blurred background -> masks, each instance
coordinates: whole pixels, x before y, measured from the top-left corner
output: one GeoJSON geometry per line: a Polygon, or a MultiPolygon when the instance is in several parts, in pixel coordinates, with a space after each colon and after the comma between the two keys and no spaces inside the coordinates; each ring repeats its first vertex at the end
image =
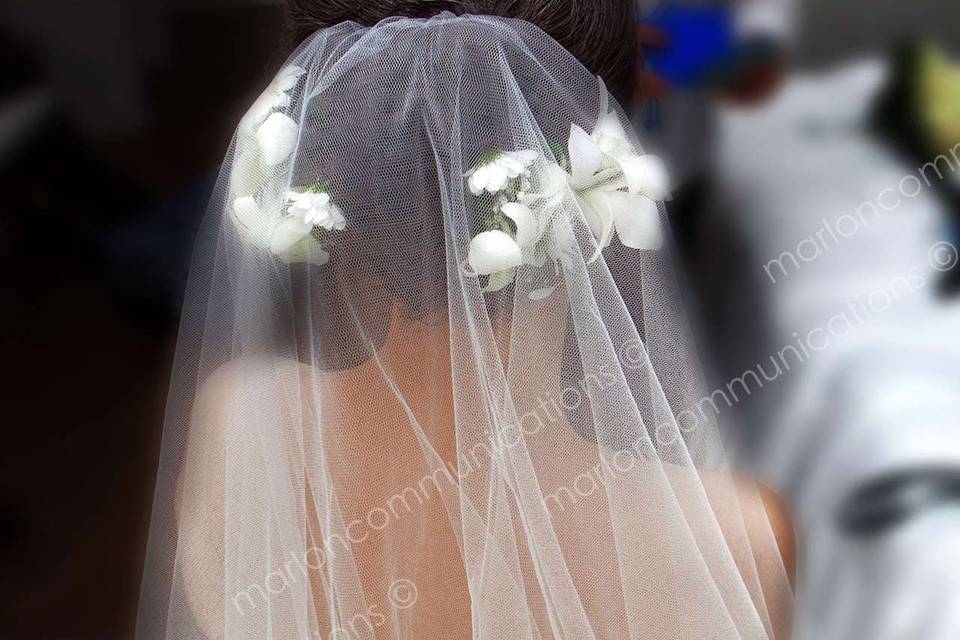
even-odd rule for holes
{"type": "MultiPolygon", "coordinates": [[[[680,168],[673,218],[714,388],[729,399],[718,410],[737,458],[781,492],[793,506],[801,548],[797,637],[818,639],[952,639],[960,637],[960,306],[955,247],[960,245],[960,5],[939,0],[746,0],[717,3],[737,19],[737,37],[755,47],[717,80],[681,78],[670,50],[681,48],[685,13],[665,13],[659,1],[641,5],[649,38],[635,113],[640,137],[680,168]]],[[[1,637],[102,639],[131,637],[180,298],[188,269],[192,240],[236,123],[290,50],[280,2],[247,0],[8,0],[0,6],[0,276],[4,293],[2,341],[10,408],[0,475],[1,637]]]]}

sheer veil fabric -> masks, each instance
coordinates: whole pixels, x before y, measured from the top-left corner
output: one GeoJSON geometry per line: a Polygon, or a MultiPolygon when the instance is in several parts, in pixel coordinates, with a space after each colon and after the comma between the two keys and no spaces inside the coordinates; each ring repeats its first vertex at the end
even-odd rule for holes
{"type": "Polygon", "coordinates": [[[773,637],[783,625],[790,587],[764,511],[742,495],[726,467],[683,320],[666,246],[659,170],[624,127],[628,121],[595,76],[550,37],[529,23],[499,18],[442,14],[426,20],[391,19],[369,28],[348,22],[317,33],[299,48],[239,125],[197,245],[173,374],[138,623],[140,638],[547,640],[773,637]],[[643,310],[640,327],[632,321],[608,267],[613,259],[630,259],[643,310]]]}

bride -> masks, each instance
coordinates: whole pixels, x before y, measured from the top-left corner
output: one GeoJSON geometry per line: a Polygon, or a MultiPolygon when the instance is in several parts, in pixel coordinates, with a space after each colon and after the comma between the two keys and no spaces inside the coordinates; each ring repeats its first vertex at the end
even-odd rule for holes
{"type": "Polygon", "coordinates": [[[631,21],[625,2],[375,2],[363,3],[292,2],[294,22],[310,32],[240,123],[196,250],[174,370],[138,623],[138,638],[599,640],[787,637],[791,602],[789,522],[775,499],[727,470],[677,299],[662,205],[669,191],[663,165],[638,145],[613,97],[630,95],[631,21]],[[634,323],[610,275],[611,243],[630,259],[644,312],[634,323]]]}

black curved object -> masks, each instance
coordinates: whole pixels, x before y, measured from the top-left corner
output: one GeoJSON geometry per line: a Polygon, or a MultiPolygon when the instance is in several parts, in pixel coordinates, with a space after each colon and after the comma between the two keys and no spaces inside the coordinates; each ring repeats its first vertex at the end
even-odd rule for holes
{"type": "Polygon", "coordinates": [[[856,490],[842,505],[838,514],[838,523],[841,529],[851,535],[859,537],[869,537],[882,534],[902,524],[921,513],[953,503],[960,504],[960,468],[949,468],[943,467],[902,471],[873,480],[856,490]]]}

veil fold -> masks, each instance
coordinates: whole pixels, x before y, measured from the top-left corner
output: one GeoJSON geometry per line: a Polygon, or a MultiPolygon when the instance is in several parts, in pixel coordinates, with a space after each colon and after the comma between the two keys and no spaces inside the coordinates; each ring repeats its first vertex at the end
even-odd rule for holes
{"type": "Polygon", "coordinates": [[[348,22],[317,33],[296,51],[238,126],[196,248],[173,373],[138,625],[140,638],[591,640],[669,638],[768,638],[784,627],[790,588],[761,501],[737,484],[727,468],[681,311],[670,263],[665,220],[666,176],[658,159],[644,153],[600,81],[550,37],[526,21],[443,14],[427,20],[391,19],[369,28],[348,22]],[[629,260],[643,316],[632,320],[609,269],[612,260],[629,260]]]}

